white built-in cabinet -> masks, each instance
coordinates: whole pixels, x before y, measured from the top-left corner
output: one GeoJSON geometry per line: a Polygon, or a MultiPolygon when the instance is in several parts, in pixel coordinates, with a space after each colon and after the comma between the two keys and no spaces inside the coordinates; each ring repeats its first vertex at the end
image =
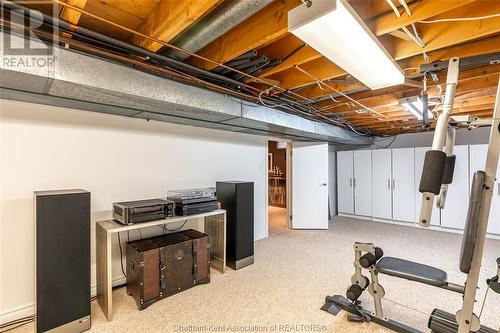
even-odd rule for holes
{"type": "Polygon", "coordinates": [[[372,188],[372,174],[371,170],[372,160],[372,155],[370,150],[359,150],[354,152],[353,166],[354,172],[353,184],[354,192],[354,211],[356,215],[368,216],[372,216],[372,198],[371,194],[372,188]]]}
{"type": "MultiPolygon", "coordinates": [[[[500,234],[500,162],[499,165],[496,176],[497,179],[494,187],[491,205],[488,225],[487,232],[494,234],[500,234]]],[[[472,177],[474,173],[478,170],[485,170],[485,166],[487,153],[488,145],[470,145],[470,162],[469,175],[472,183],[472,177]]]]}
{"type": "Polygon", "coordinates": [[[392,149],[392,179],[393,201],[392,209],[393,213],[393,219],[399,221],[410,222],[414,222],[415,216],[414,196],[416,192],[414,178],[414,149],[411,148],[392,149]]]}
{"type": "Polygon", "coordinates": [[[354,164],[353,158],[354,156],[353,151],[341,151],[337,153],[337,180],[338,192],[337,196],[338,200],[338,211],[342,213],[354,214],[354,202],[353,181],[354,175],[353,162],[354,164]]]}
{"type": "Polygon", "coordinates": [[[441,226],[449,228],[460,229],[464,228],[468,210],[469,196],[469,146],[455,146],[453,152],[456,156],[455,166],[453,180],[452,184],[448,184],[448,189],[446,197],[445,206],[441,211],[441,226]]]}
{"type": "MultiPolygon", "coordinates": [[[[418,223],[420,212],[422,198],[422,194],[418,191],[425,159],[425,155],[427,151],[431,149],[431,147],[419,147],[415,149],[415,177],[414,175],[415,181],[415,222],[418,223]]],[[[432,211],[431,220],[430,224],[434,226],[440,226],[440,210],[435,207],[432,211]]]]}
{"type": "MultiPolygon", "coordinates": [[[[388,220],[400,222],[418,222],[421,200],[421,194],[418,190],[426,152],[431,147],[417,148],[383,149],[372,150],[342,151],[337,153],[338,199],[338,213],[366,217],[372,217],[373,221],[388,220]]],[[[456,159],[453,183],[449,185],[446,201],[445,208],[441,210],[434,207],[431,221],[431,225],[448,229],[463,229],[466,220],[472,175],[477,170],[484,170],[488,145],[471,145],[469,146],[454,146],[454,152],[456,159]]],[[[492,201],[487,233],[500,235],[500,169],[499,165],[492,201]]]]}
{"type": "Polygon", "coordinates": [[[392,219],[392,149],[380,149],[371,151],[372,153],[372,205],[373,217],[385,219],[392,219]]]}

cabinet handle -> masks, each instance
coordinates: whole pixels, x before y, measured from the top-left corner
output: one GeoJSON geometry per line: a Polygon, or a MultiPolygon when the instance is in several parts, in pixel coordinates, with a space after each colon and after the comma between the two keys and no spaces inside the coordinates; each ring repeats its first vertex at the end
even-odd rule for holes
{"type": "Polygon", "coordinates": [[[350,178],[350,187],[352,187],[352,178],[350,178]]]}
{"type": "Polygon", "coordinates": [[[395,179],[393,179],[392,182],[392,188],[394,191],[395,187],[395,179]]]}
{"type": "Polygon", "coordinates": [[[388,179],[388,190],[392,189],[391,188],[391,181],[392,180],[388,179]]]}
{"type": "Polygon", "coordinates": [[[354,177],[353,182],[353,187],[356,188],[356,180],[354,177]]]}

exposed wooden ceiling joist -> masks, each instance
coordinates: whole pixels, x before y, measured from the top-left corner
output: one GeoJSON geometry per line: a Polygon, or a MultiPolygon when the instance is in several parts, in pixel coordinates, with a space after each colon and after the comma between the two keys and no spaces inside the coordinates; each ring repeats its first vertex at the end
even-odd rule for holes
{"type": "MultiPolygon", "coordinates": [[[[475,0],[449,1],[421,0],[410,3],[410,7],[412,11],[412,15],[408,16],[405,11],[399,19],[392,10],[382,16],[373,18],[367,23],[377,36],[396,31],[401,28],[408,25],[428,18],[436,15],[459,7],[475,0]]],[[[307,46],[302,49],[279,65],[261,75],[261,77],[266,77],[291,68],[295,65],[300,64],[320,58],[322,55],[315,50],[307,46]]],[[[414,43],[404,32],[399,32],[407,37],[406,41],[414,43]]],[[[278,41],[275,43],[283,44],[278,41]]]]}
{"type": "MultiPolygon", "coordinates": [[[[443,49],[427,53],[430,62],[447,60],[453,57],[470,57],[485,54],[500,52],[500,35],[494,35],[496,36],[489,37],[443,49]]],[[[405,71],[405,75],[408,76],[420,75],[419,66],[424,64],[423,56],[419,55],[407,59],[398,61],[401,68],[405,71]]]]}
{"type": "MultiPolygon", "coordinates": [[[[337,94],[337,91],[333,90],[326,86],[322,85],[321,87],[317,84],[313,84],[296,91],[296,92],[301,95],[308,98],[313,99],[334,94],[337,94]]],[[[351,91],[356,91],[365,87],[362,83],[349,84],[337,82],[329,82],[328,85],[343,93],[347,93],[351,91]]]]}
{"type": "MultiPolygon", "coordinates": [[[[358,15],[365,21],[374,17],[379,16],[383,14],[388,12],[392,12],[391,8],[388,4],[386,0],[350,0],[349,3],[355,10],[358,15]]],[[[405,0],[406,3],[410,3],[415,0],[405,0]]],[[[394,0],[397,6],[398,0],[394,0]]],[[[401,5],[397,7],[402,7],[401,5]]]]}
{"type": "Polygon", "coordinates": [[[427,0],[413,1],[408,6],[410,9],[412,14],[410,17],[403,9],[400,13],[402,15],[398,18],[394,12],[390,11],[376,18],[369,20],[367,24],[377,37],[409,25],[449,11],[475,1],[476,0],[445,1],[427,0]]]}
{"type": "MultiPolygon", "coordinates": [[[[449,23],[418,24],[418,30],[423,40],[426,44],[424,48],[419,47],[416,43],[393,38],[393,42],[391,48],[393,57],[397,60],[403,59],[420,54],[444,48],[490,35],[492,35],[500,32],[500,25],[496,19],[487,19],[485,20],[465,21],[449,23]]],[[[480,5],[474,2],[437,16],[432,17],[432,20],[465,17],[477,17],[500,12],[500,1],[482,1],[480,5]]]]}
{"type": "Polygon", "coordinates": [[[322,57],[322,55],[318,52],[309,46],[305,45],[297,51],[286,59],[280,64],[270,70],[263,73],[260,77],[268,77],[272,75],[283,71],[291,68],[296,65],[301,65],[305,63],[322,57]]]}
{"type": "MultiPolygon", "coordinates": [[[[325,57],[323,57],[304,63],[299,67],[321,80],[326,80],[342,76],[346,74],[346,72],[325,57]]],[[[307,85],[314,81],[311,77],[293,68],[281,72],[277,75],[270,76],[270,78],[280,81],[283,88],[288,89],[293,89],[307,85]]]]}
{"type": "MultiPolygon", "coordinates": [[[[430,62],[447,60],[453,57],[468,57],[491,53],[500,52],[500,36],[494,36],[492,37],[484,38],[480,40],[458,45],[453,47],[431,52],[427,54],[430,62]]],[[[418,55],[407,59],[398,61],[400,67],[404,69],[407,76],[410,77],[420,76],[419,66],[425,63],[422,56],[418,55]]],[[[322,90],[312,81],[309,86],[300,90],[300,94],[308,98],[317,98],[329,95],[336,92],[329,89],[322,90]]],[[[337,85],[335,88],[343,92],[359,89],[362,85],[360,84],[351,88],[350,86],[337,85]]],[[[367,94],[377,94],[381,92],[381,90],[375,91],[368,91],[367,94]]],[[[404,87],[397,87],[396,90],[404,89],[404,87]]],[[[289,76],[294,73],[289,72],[289,76]]]]}
{"type": "MultiPolygon", "coordinates": [[[[500,64],[498,65],[491,65],[486,67],[471,69],[462,72],[459,76],[459,83],[457,87],[457,94],[467,91],[487,88],[498,84],[498,79],[500,72],[500,64]]],[[[405,93],[414,92],[420,90],[410,87],[399,86],[373,91],[368,91],[350,95],[350,97],[355,99],[360,102],[365,103],[370,107],[380,105],[384,103],[377,103],[378,98],[381,102],[392,95],[396,100],[399,95],[401,99],[405,93]]],[[[335,106],[335,108],[331,108],[330,111],[341,112],[348,111],[349,100],[343,98],[337,98],[342,103],[335,103],[330,100],[325,101],[315,104],[321,108],[335,106]]],[[[437,85],[442,84],[443,90],[446,79],[446,72],[439,76],[439,82],[428,81],[428,91],[430,97],[435,97],[438,93],[437,85]]]]}
{"type": "MultiPolygon", "coordinates": [[[[59,17],[60,18],[72,24],[77,25],[79,21],[81,16],[81,12],[75,10],[68,7],[62,7],[60,12],[59,17]]],[[[69,4],[82,9],[85,8],[85,7],[87,0],[67,0],[66,2],[69,4]]]]}
{"type": "MultiPolygon", "coordinates": [[[[222,0],[195,0],[191,1],[160,1],[156,7],[149,15],[140,27],[139,32],[152,37],[168,42],[192,24],[208,13],[219,4],[222,0]]],[[[131,38],[131,43],[138,45],[154,52],[158,51],[163,45],[136,35],[131,38]]]]}

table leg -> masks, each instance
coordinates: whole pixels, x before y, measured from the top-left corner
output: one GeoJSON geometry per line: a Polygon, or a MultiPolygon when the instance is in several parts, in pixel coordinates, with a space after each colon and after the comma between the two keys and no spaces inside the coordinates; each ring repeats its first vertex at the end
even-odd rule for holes
{"type": "Polygon", "coordinates": [[[113,320],[112,295],[112,267],[111,248],[112,244],[111,239],[111,234],[98,224],[96,226],[96,272],[97,294],[97,300],[104,314],[108,321],[113,320]]]}
{"type": "Polygon", "coordinates": [[[226,262],[226,214],[224,213],[222,214],[205,217],[204,224],[205,233],[210,236],[210,241],[211,263],[213,267],[214,267],[223,273],[225,272],[226,262]]]}

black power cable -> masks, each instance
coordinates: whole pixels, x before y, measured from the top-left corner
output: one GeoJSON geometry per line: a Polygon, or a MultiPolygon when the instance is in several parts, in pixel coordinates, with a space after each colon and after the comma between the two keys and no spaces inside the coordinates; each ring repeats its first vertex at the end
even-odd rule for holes
{"type": "Polygon", "coordinates": [[[121,269],[124,276],[127,277],[127,276],[124,269],[123,262],[123,254],[122,250],[121,243],[120,233],[118,231],[117,236],[118,234],[118,238],[120,253],[120,259],[121,269]]]}

